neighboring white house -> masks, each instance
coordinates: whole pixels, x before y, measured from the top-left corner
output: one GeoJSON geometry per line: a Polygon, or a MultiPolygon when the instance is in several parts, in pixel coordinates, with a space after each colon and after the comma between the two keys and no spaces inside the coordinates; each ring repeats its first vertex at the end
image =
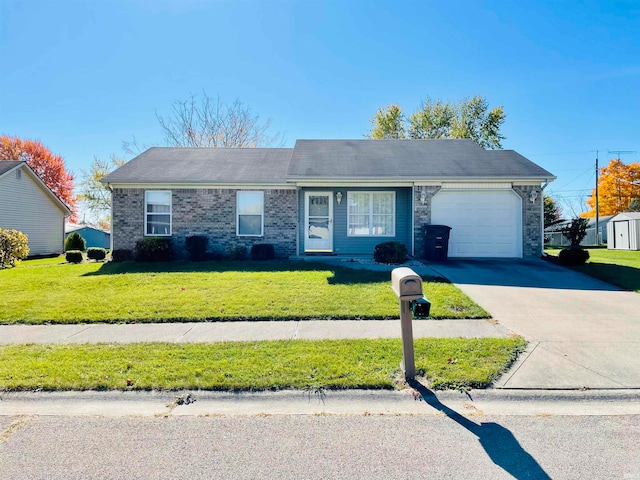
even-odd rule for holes
{"type": "Polygon", "coordinates": [[[64,252],[64,233],[65,217],[71,214],[70,209],[54,194],[25,162],[19,161],[0,161],[0,228],[17,230],[22,232],[28,236],[29,256],[56,254],[64,252]]]}
{"type": "MultiPolygon", "coordinates": [[[[591,246],[601,244],[607,244],[608,240],[607,223],[613,216],[603,216],[599,217],[598,225],[599,235],[598,242],[596,239],[595,217],[589,218],[586,230],[586,235],[580,245],[585,246],[591,246]]],[[[552,246],[569,246],[570,242],[562,233],[563,228],[571,224],[571,220],[563,220],[548,226],[544,229],[545,245],[552,246]]]]}
{"type": "Polygon", "coordinates": [[[607,226],[609,240],[608,245],[608,249],[632,250],[640,250],[640,212],[621,212],[610,219],[607,226]]]}

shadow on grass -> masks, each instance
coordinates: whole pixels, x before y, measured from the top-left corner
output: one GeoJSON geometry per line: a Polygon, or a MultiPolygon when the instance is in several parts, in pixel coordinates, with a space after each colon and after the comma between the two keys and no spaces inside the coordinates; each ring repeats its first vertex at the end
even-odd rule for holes
{"type": "Polygon", "coordinates": [[[494,463],[517,479],[533,478],[538,479],[551,479],[548,475],[534,458],[523,448],[510,430],[494,422],[490,422],[477,424],[440,402],[434,393],[416,380],[410,380],[409,385],[420,393],[420,398],[432,407],[441,412],[467,430],[478,437],[479,442],[487,454],[494,463]]]}
{"type": "Polygon", "coordinates": [[[590,262],[573,268],[580,272],[599,279],[627,290],[640,292],[640,269],[622,265],[594,262],[590,262]]]}
{"type": "Polygon", "coordinates": [[[86,276],[117,275],[148,273],[225,273],[234,272],[240,273],[272,272],[333,272],[326,281],[332,285],[343,284],[347,285],[373,283],[390,282],[390,272],[360,269],[351,269],[346,267],[332,266],[322,263],[303,261],[217,261],[195,262],[177,262],[109,262],[104,264],[96,271],[82,274],[86,276]]]}

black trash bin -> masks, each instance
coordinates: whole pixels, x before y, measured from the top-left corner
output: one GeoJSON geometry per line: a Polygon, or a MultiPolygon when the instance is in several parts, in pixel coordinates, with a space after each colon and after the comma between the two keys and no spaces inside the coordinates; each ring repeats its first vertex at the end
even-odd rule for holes
{"type": "Polygon", "coordinates": [[[439,262],[446,261],[448,257],[448,246],[451,228],[451,227],[443,225],[424,225],[424,244],[425,242],[424,256],[426,260],[439,262]]]}

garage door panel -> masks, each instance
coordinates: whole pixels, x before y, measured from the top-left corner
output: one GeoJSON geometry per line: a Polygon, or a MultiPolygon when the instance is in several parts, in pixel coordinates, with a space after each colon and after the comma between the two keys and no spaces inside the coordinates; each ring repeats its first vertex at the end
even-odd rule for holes
{"type": "Polygon", "coordinates": [[[449,257],[521,257],[521,199],[513,192],[508,190],[494,191],[450,191],[442,190],[432,198],[432,223],[452,226],[449,244],[449,257]]]}

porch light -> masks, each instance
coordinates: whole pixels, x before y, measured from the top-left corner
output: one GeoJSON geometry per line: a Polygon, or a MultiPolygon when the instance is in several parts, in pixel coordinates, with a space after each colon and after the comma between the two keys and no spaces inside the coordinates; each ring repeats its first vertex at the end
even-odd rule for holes
{"type": "Polygon", "coordinates": [[[336,194],[336,200],[338,204],[341,204],[342,198],[343,196],[341,192],[339,190],[336,194]]]}
{"type": "Polygon", "coordinates": [[[538,194],[538,192],[534,190],[530,192],[529,199],[532,204],[534,204],[536,201],[538,194]]]}
{"type": "Polygon", "coordinates": [[[423,205],[426,203],[427,193],[425,189],[422,189],[420,193],[420,200],[423,205]]]}

